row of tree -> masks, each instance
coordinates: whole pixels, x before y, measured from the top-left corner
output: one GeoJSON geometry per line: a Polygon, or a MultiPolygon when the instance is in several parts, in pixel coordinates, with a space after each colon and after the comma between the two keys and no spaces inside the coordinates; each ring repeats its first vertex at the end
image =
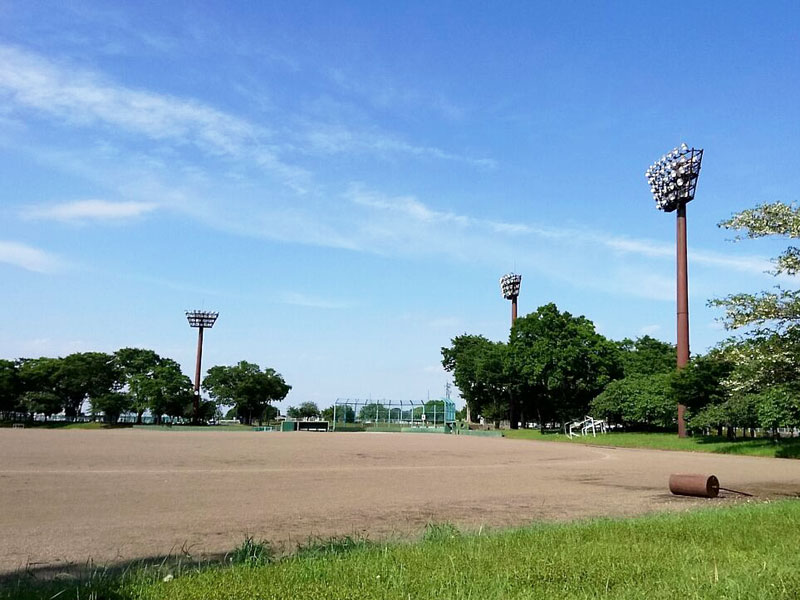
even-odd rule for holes
{"type": "Polygon", "coordinates": [[[4,419],[41,414],[46,419],[63,412],[68,419],[79,417],[87,401],[93,415],[102,414],[107,422],[115,423],[122,414],[135,414],[137,423],[141,423],[144,414],[149,413],[157,424],[163,417],[193,419],[205,422],[214,418],[221,406],[230,406],[233,414],[247,422],[267,417],[271,403],[283,399],[291,388],[274,369],[261,370],[257,365],[243,361],[234,366],[215,366],[210,369],[202,385],[212,400],[199,402],[198,415],[194,411],[195,394],[192,383],[173,359],[162,357],[150,349],[123,348],[112,354],[97,352],[74,353],[60,358],[43,357],[34,359],[0,360],[0,418],[4,419]]]}
{"type": "MultiPolygon", "coordinates": [[[[774,432],[781,427],[800,427],[800,290],[777,289],[759,294],[736,294],[709,302],[726,310],[725,327],[743,332],[701,356],[694,356],[686,368],[675,370],[675,347],[649,337],[614,342],[597,333],[592,322],[582,316],[576,317],[549,303],[515,322],[507,343],[494,342],[476,334],[455,337],[449,347],[442,348],[443,367],[452,373],[470,412],[494,421],[509,420],[513,428],[517,422],[536,421],[543,427],[549,423],[561,425],[589,413],[630,429],[672,429],[675,425],[677,403],[687,405],[690,428],[696,431],[726,430],[732,436],[738,427],[753,434],[756,427],[774,432]]],[[[719,225],[741,232],[739,239],[776,235],[800,238],[800,208],[776,202],[739,213],[719,225]]],[[[800,271],[800,249],[790,246],[776,261],[775,274],[794,276],[800,271]]]]}

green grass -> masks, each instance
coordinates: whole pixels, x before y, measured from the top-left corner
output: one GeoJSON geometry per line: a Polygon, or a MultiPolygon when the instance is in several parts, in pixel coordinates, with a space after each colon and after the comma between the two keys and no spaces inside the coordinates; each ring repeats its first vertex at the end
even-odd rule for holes
{"type": "MultiPolygon", "coordinates": [[[[34,422],[24,422],[24,428],[45,429],[87,430],[114,429],[122,429],[131,428],[132,424],[116,424],[112,425],[107,423],[93,422],[75,422],[55,421],[41,422],[38,421],[34,422]]],[[[8,422],[0,422],[0,427],[11,428],[16,423],[8,422]]]]}
{"type": "Polygon", "coordinates": [[[171,432],[175,431],[179,432],[196,431],[215,432],[215,431],[238,432],[253,432],[253,426],[247,425],[175,425],[171,426],[146,424],[148,425],[134,425],[136,429],[155,431],[166,431],[171,432]]]}
{"type": "Polygon", "coordinates": [[[174,566],[132,569],[119,576],[101,572],[82,582],[29,583],[23,579],[0,590],[0,598],[22,600],[37,598],[115,600],[298,599],[513,599],[532,598],[585,599],[592,598],[670,600],[678,598],[727,600],[797,598],[800,584],[800,501],[784,501],[775,503],[749,504],[677,514],[560,524],[537,524],[523,529],[485,534],[463,534],[450,525],[430,526],[422,541],[410,544],[380,544],[348,539],[313,545],[314,549],[266,565],[254,560],[235,565],[176,570],[174,566]]]}
{"type": "Polygon", "coordinates": [[[775,441],[769,438],[741,438],[730,440],[724,437],[710,436],[699,436],[679,439],[675,433],[621,433],[613,432],[603,435],[570,438],[562,433],[550,433],[542,434],[537,430],[527,430],[505,430],[504,436],[513,439],[527,439],[582,444],[589,444],[620,447],[691,451],[787,458],[800,458],[800,438],[788,438],[775,441]]]}

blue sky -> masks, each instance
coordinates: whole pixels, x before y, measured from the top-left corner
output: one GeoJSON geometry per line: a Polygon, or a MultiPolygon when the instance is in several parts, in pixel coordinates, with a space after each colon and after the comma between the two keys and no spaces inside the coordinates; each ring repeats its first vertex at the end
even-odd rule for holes
{"type": "Polygon", "coordinates": [[[204,366],[246,360],[277,369],[294,388],[282,406],[310,400],[327,407],[338,397],[414,399],[441,395],[448,377],[441,369],[439,348],[460,332],[479,333],[496,340],[506,339],[510,309],[499,293],[498,278],[513,269],[522,274],[521,315],[547,302],[594,320],[600,332],[614,339],[648,334],[674,343],[674,216],[657,212],[644,177],[646,166],[683,141],[706,150],[696,200],[689,205],[691,350],[701,353],[727,335],[705,303],[711,297],[769,287],[777,282],[763,272],[782,244],[767,240],[734,244],[716,222],[757,202],[795,201],[800,183],[800,6],[795,2],[707,2],[680,6],[639,2],[511,3],[24,2],[0,1],[0,276],[3,282],[0,357],[9,358],[142,346],[179,360],[187,374],[193,373],[195,335],[182,316],[185,308],[219,309],[221,318],[206,336],[204,366]]]}

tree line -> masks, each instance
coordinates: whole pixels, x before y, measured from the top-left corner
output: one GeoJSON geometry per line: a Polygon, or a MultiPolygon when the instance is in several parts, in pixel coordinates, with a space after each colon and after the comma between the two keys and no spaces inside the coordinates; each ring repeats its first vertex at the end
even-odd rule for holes
{"type": "Polygon", "coordinates": [[[151,349],[123,348],[113,353],[93,352],[80,352],[57,358],[22,358],[15,360],[0,360],[0,420],[32,419],[35,414],[43,415],[45,420],[62,412],[68,420],[79,417],[87,403],[93,415],[102,415],[105,421],[115,424],[122,414],[134,414],[136,423],[142,423],[144,413],[149,413],[156,424],[168,417],[172,421],[176,419],[190,419],[204,423],[216,417],[221,406],[230,406],[229,414],[240,418],[248,423],[268,416],[271,403],[285,398],[291,388],[274,369],[261,369],[255,364],[242,361],[233,366],[213,366],[201,384],[211,400],[200,399],[198,414],[194,412],[195,395],[192,383],[173,359],[162,357],[151,349]]]}
{"type": "MultiPolygon", "coordinates": [[[[536,422],[543,428],[548,424],[560,427],[589,413],[631,430],[673,429],[676,425],[676,404],[687,405],[688,426],[696,432],[736,435],[737,428],[754,436],[757,428],[776,434],[780,427],[800,427],[800,290],[777,288],[756,294],[739,293],[708,301],[710,305],[725,308],[724,325],[737,333],[703,355],[695,355],[684,369],[676,370],[675,347],[647,336],[634,340],[612,341],[597,333],[591,320],[562,311],[550,303],[515,321],[507,343],[491,341],[482,336],[465,334],[452,339],[450,346],[442,348],[442,365],[452,375],[468,408],[468,418],[477,414],[491,421],[536,422]]],[[[740,232],[736,240],[774,236],[800,238],[800,208],[778,202],[745,210],[720,223],[722,227],[740,232]]],[[[800,270],[800,249],[791,246],[775,260],[774,275],[795,276],[800,270]]]]}

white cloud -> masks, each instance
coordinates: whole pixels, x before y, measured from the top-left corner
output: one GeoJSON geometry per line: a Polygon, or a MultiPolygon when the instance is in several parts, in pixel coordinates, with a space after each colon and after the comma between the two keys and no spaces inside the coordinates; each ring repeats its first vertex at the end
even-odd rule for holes
{"type": "Polygon", "coordinates": [[[390,197],[368,190],[360,184],[352,184],[346,195],[353,203],[361,206],[389,211],[422,223],[449,222],[467,226],[471,221],[468,217],[457,215],[451,212],[442,212],[433,210],[412,196],[390,197]]]}
{"type": "Polygon", "coordinates": [[[47,273],[55,271],[63,265],[62,261],[56,257],[40,249],[17,242],[7,241],[0,240],[0,262],[10,264],[31,271],[41,273],[47,273]]]}
{"type": "Polygon", "coordinates": [[[199,101],[130,88],[110,81],[98,74],[66,64],[60,64],[13,46],[0,45],[0,98],[6,96],[7,107],[23,107],[77,126],[101,125],[179,147],[191,144],[212,155],[248,160],[254,165],[260,166],[281,177],[287,185],[300,192],[308,191],[310,173],[299,166],[286,163],[280,156],[286,152],[359,153],[394,153],[466,163],[481,168],[492,168],[496,164],[492,159],[469,157],[431,146],[413,144],[381,131],[355,130],[345,125],[314,122],[294,113],[276,115],[275,122],[285,125],[280,132],[220,110],[199,101]]]}
{"type": "Polygon", "coordinates": [[[96,75],[84,70],[59,66],[38,56],[10,46],[0,46],[0,87],[17,104],[79,124],[102,123],[157,139],[173,139],[181,142],[190,141],[211,151],[222,154],[236,154],[253,139],[254,131],[252,124],[198,102],[132,89],[106,82],[96,75]]]}
{"type": "Polygon", "coordinates": [[[296,292],[286,292],[280,295],[280,301],[286,304],[311,308],[334,309],[341,309],[350,307],[351,303],[326,299],[312,296],[296,292]]]}
{"type": "Polygon", "coordinates": [[[24,211],[23,216],[33,219],[64,221],[118,221],[136,218],[156,209],[156,204],[152,203],[131,201],[125,202],[111,202],[103,200],[90,199],[59,204],[31,207],[24,211]]]}

